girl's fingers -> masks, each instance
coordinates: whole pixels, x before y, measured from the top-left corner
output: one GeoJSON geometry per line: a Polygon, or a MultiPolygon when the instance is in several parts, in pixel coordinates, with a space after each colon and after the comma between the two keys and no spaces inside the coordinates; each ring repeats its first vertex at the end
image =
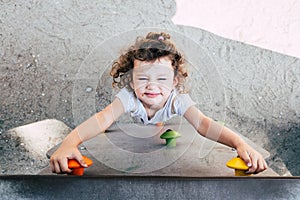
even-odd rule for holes
{"type": "Polygon", "coordinates": [[[251,157],[252,161],[252,166],[248,169],[247,173],[252,173],[256,172],[258,164],[258,159],[254,156],[251,157]]]}
{"type": "Polygon", "coordinates": [[[53,173],[71,173],[72,171],[72,170],[68,168],[68,159],[66,158],[62,158],[60,159],[51,157],[50,162],[50,166],[53,173]]]}
{"type": "Polygon", "coordinates": [[[264,169],[265,171],[268,167],[268,166],[265,160],[263,160],[264,164],[264,169]]]}
{"type": "Polygon", "coordinates": [[[61,173],[61,171],[60,166],[58,162],[54,162],[54,172],[57,173],[61,173]]]}
{"type": "Polygon", "coordinates": [[[60,163],[59,162],[60,168],[62,173],[71,173],[72,171],[73,170],[69,169],[68,164],[68,159],[67,158],[63,158],[60,163]]]}
{"type": "Polygon", "coordinates": [[[258,160],[258,166],[256,172],[258,172],[256,173],[261,172],[267,169],[267,164],[263,158],[262,158],[258,160]]]}
{"type": "Polygon", "coordinates": [[[83,158],[81,154],[79,153],[75,155],[74,154],[74,159],[75,159],[82,165],[80,166],[87,167],[88,167],[83,158]]]}
{"type": "Polygon", "coordinates": [[[253,161],[250,156],[250,154],[246,151],[242,151],[237,154],[242,158],[242,161],[243,159],[248,167],[252,167],[253,165],[253,161]]]}
{"type": "Polygon", "coordinates": [[[50,159],[50,168],[53,173],[56,172],[54,170],[54,166],[52,156],[50,159]]]}
{"type": "Polygon", "coordinates": [[[247,173],[258,173],[264,171],[266,168],[267,170],[267,164],[263,158],[264,157],[255,154],[254,155],[250,155],[252,162],[252,166],[248,169],[247,173]]]}

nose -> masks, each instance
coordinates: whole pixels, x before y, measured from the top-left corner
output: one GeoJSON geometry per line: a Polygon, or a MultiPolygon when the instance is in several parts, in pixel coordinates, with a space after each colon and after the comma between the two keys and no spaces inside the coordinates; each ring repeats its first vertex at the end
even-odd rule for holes
{"type": "Polygon", "coordinates": [[[157,83],[153,81],[149,81],[146,86],[146,89],[150,89],[148,90],[154,89],[157,85],[157,83]]]}

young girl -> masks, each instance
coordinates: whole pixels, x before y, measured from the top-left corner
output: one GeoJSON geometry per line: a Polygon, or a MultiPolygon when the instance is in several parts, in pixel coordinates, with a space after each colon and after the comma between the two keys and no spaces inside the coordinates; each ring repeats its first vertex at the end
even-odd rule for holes
{"type": "Polygon", "coordinates": [[[84,168],[86,166],[78,149],[79,144],[94,137],[98,134],[102,133],[114,123],[119,117],[125,113],[129,113],[134,119],[146,124],[154,124],[166,121],[176,115],[182,116],[203,136],[221,143],[236,149],[239,156],[246,162],[249,167],[248,173],[257,173],[265,170],[267,165],[261,154],[251,147],[235,133],[206,116],[194,106],[195,104],[185,90],[184,84],[188,75],[185,66],[185,61],[182,55],[176,48],[169,35],[165,33],[157,33],[149,32],[145,38],[141,37],[122,55],[114,63],[111,70],[111,75],[113,78],[113,86],[121,89],[112,103],[103,110],[88,119],[69,133],[55,153],[51,156],[50,163],[51,168],[54,173],[70,173],[71,171],[67,165],[68,159],[76,159],[84,168]]]}

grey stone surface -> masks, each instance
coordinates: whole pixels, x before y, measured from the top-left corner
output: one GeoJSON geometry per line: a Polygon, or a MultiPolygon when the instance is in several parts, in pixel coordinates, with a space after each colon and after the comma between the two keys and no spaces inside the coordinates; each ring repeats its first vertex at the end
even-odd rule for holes
{"type": "MultiPolygon", "coordinates": [[[[72,128],[94,112],[100,110],[109,103],[112,95],[108,76],[104,73],[118,49],[108,49],[104,51],[105,47],[120,47],[128,41],[117,39],[125,35],[126,31],[141,29],[146,27],[163,28],[177,32],[190,40],[194,40],[200,49],[192,52],[186,51],[187,59],[192,63],[196,63],[193,69],[197,71],[192,74],[193,84],[192,95],[197,101],[201,110],[215,118],[221,117],[229,125],[233,127],[241,133],[268,150],[271,154],[269,164],[281,174],[285,173],[280,166],[285,164],[293,175],[299,175],[299,160],[300,124],[300,60],[295,58],[219,37],[206,31],[191,27],[177,26],[170,21],[176,10],[175,1],[145,1],[84,1],[80,0],[54,1],[47,0],[9,1],[0,1],[0,88],[1,92],[0,101],[1,105],[0,116],[0,139],[3,144],[2,148],[9,148],[13,151],[12,145],[16,140],[5,142],[7,137],[6,130],[25,124],[50,118],[54,118],[62,121],[72,128]],[[101,80],[94,79],[89,81],[78,79],[79,72],[85,64],[94,63],[100,61],[98,70],[102,72],[101,80]],[[78,105],[89,104],[83,100],[92,96],[92,107],[86,107],[82,118],[76,117],[78,105]],[[77,98],[82,104],[76,104],[77,98]],[[75,94],[78,90],[83,92],[75,94]],[[97,55],[93,61],[93,55],[97,55]],[[91,83],[94,87],[85,83],[91,83]],[[197,69],[198,64],[202,67],[197,69]]],[[[190,48],[185,44],[186,49],[190,48]]]]}
{"type": "MultiPolygon", "coordinates": [[[[180,123],[167,123],[162,127],[155,126],[139,127],[134,124],[123,124],[119,123],[110,127],[105,134],[101,134],[91,140],[84,142],[79,148],[81,154],[86,156],[93,160],[93,165],[86,169],[84,175],[87,176],[96,176],[100,175],[107,176],[145,176],[190,177],[219,177],[234,176],[234,170],[227,167],[226,163],[237,155],[236,151],[224,145],[212,141],[200,136],[187,121],[180,123]],[[176,147],[172,148],[165,147],[165,141],[159,137],[168,129],[175,130],[181,134],[181,137],[177,138],[176,147]]],[[[269,152],[257,145],[247,138],[243,139],[259,152],[265,159],[270,156],[269,152]]],[[[272,177],[280,178],[270,167],[263,172],[251,176],[272,177]]],[[[47,175],[52,174],[50,166],[40,171],[39,175],[47,175]]],[[[60,144],[47,151],[47,157],[50,157],[56,151],[60,144]]]]}
{"type": "Polygon", "coordinates": [[[92,177],[78,178],[63,176],[8,176],[4,177],[0,177],[0,194],[3,200],[12,199],[40,199],[44,200],[57,199],[126,199],[195,199],[226,199],[235,200],[244,199],[248,200],[256,199],[279,200],[283,199],[296,200],[300,198],[300,180],[295,178],[291,179],[285,179],[281,178],[275,179],[257,178],[253,179],[221,178],[189,178],[167,177],[103,177],[92,177]]]}

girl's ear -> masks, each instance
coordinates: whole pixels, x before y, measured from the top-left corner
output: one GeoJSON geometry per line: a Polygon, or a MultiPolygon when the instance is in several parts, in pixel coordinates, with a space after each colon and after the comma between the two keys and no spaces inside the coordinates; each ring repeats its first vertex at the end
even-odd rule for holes
{"type": "Polygon", "coordinates": [[[179,77],[175,76],[173,82],[173,87],[174,89],[177,85],[179,81],[178,82],[178,78],[179,77]]]}

